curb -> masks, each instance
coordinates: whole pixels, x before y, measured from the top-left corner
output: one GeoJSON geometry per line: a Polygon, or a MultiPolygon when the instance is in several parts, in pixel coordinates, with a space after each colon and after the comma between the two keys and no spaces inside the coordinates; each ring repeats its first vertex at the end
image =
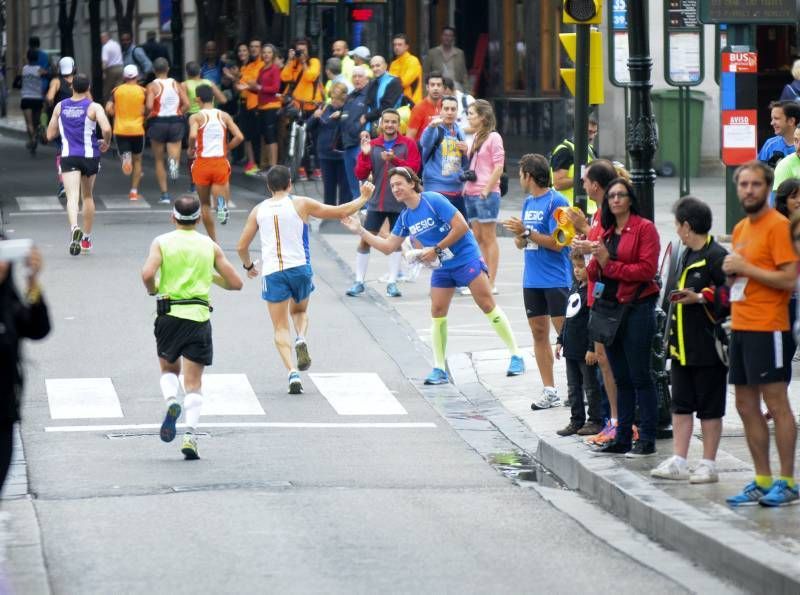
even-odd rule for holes
{"type": "MultiPolygon", "coordinates": [[[[650,538],[696,561],[715,573],[750,591],[789,594],[800,592],[797,557],[776,548],[759,537],[730,525],[667,494],[636,474],[618,465],[613,458],[594,457],[577,441],[555,441],[553,436],[538,434],[525,425],[525,431],[533,437],[523,441],[526,447],[535,445],[534,458],[567,486],[595,500],[604,508],[650,538]]],[[[448,370],[457,388],[466,394],[482,390],[494,401],[494,407],[504,409],[502,404],[482,385],[472,364],[471,354],[458,354],[447,358],[448,370]]]]}

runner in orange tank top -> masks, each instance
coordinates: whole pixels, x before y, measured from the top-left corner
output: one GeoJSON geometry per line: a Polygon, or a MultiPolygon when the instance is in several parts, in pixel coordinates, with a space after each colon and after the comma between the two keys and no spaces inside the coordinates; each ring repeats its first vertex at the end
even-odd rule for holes
{"type": "Polygon", "coordinates": [[[192,176],[201,204],[203,222],[210,238],[216,241],[215,225],[210,206],[210,199],[212,194],[217,197],[217,218],[222,225],[226,224],[229,218],[228,202],[230,201],[230,165],[227,159],[227,151],[234,148],[244,140],[244,136],[229,114],[213,107],[213,89],[207,85],[199,85],[196,90],[196,95],[201,107],[200,111],[189,118],[189,137],[188,156],[195,159],[191,169],[192,176]],[[232,140],[227,141],[229,132],[232,140]]]}
{"type": "Polygon", "coordinates": [[[113,131],[117,146],[117,150],[122,162],[122,172],[131,177],[130,200],[134,201],[139,199],[138,189],[142,174],[142,155],[144,144],[145,90],[138,82],[139,71],[136,65],[127,65],[123,71],[124,83],[114,88],[105,107],[107,115],[114,118],[113,131]]]}

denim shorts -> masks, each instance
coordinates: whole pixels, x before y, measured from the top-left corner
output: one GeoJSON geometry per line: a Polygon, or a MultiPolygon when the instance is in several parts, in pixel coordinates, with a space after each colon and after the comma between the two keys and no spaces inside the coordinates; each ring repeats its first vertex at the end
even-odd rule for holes
{"type": "Polygon", "coordinates": [[[271,303],[277,303],[287,300],[291,297],[295,303],[299,303],[308,298],[315,288],[312,280],[313,274],[310,265],[303,265],[265,275],[262,279],[262,298],[271,303]]]}
{"type": "Polygon", "coordinates": [[[439,268],[432,271],[431,278],[431,287],[442,288],[467,287],[475,278],[482,273],[488,274],[488,270],[487,266],[483,260],[479,258],[460,266],[451,268],[439,268]]]}
{"type": "Polygon", "coordinates": [[[464,198],[468,222],[477,221],[483,223],[497,222],[500,208],[500,192],[490,192],[485,200],[478,195],[474,196],[465,195],[464,198]]]}

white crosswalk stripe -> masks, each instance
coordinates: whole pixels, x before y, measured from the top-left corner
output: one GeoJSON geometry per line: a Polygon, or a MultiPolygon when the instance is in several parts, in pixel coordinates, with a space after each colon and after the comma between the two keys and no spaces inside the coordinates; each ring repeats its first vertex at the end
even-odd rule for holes
{"type": "Polygon", "coordinates": [[[52,195],[38,196],[16,196],[15,198],[21,211],[40,211],[63,210],[64,208],[59,200],[55,195],[51,194],[52,195]]]}
{"type": "MultiPolygon", "coordinates": [[[[203,404],[202,413],[205,416],[246,415],[266,415],[259,402],[254,391],[245,374],[204,374],[202,381],[203,404]]],[[[183,386],[183,376],[181,376],[181,383],[183,386]]]]}
{"type": "Polygon", "coordinates": [[[98,197],[107,209],[113,210],[122,209],[150,209],[151,205],[145,200],[141,199],[133,201],[126,195],[117,195],[105,196],[98,197]]]}
{"type": "Polygon", "coordinates": [[[407,412],[376,373],[338,373],[334,374],[309,374],[310,377],[319,390],[339,415],[406,415],[407,412]]]}
{"type": "Polygon", "coordinates": [[[123,417],[117,393],[110,378],[74,378],[70,379],[45,379],[51,419],[107,418],[112,417],[123,417]]]}

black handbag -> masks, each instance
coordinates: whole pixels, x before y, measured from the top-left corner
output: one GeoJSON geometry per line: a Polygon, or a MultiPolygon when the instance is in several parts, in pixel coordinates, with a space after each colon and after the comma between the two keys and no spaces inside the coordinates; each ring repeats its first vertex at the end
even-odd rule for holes
{"type": "Polygon", "coordinates": [[[631,303],[635,303],[646,285],[644,282],[640,286],[631,302],[626,304],[600,298],[595,298],[593,305],[590,311],[588,325],[588,329],[591,340],[607,346],[613,343],[631,303]]]}

